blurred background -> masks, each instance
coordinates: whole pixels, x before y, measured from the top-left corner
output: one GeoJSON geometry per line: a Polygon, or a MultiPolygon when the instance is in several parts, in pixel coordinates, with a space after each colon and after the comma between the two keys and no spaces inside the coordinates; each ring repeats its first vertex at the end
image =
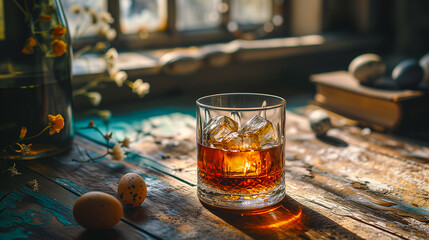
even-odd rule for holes
{"type": "Polygon", "coordinates": [[[371,52],[381,55],[386,63],[389,71],[400,61],[406,58],[419,58],[429,51],[429,1],[423,0],[208,0],[62,0],[72,39],[75,56],[73,62],[73,89],[82,88],[95,79],[108,73],[112,81],[108,81],[92,86],[92,90],[100,93],[102,100],[94,102],[81,94],[75,94],[74,107],[77,112],[96,106],[100,108],[136,102],[149,103],[157,99],[181,98],[194,99],[204,95],[225,92],[258,92],[274,94],[284,97],[292,105],[303,105],[313,98],[315,89],[309,78],[310,74],[340,70],[346,70],[351,60],[358,55],[371,52]],[[135,94],[116,78],[112,71],[126,72],[126,78],[132,82],[139,79],[150,85],[150,92],[142,94],[130,85],[135,94]],[[108,49],[117,49],[113,56],[117,61],[113,70],[109,72],[109,64],[106,57],[108,49]],[[98,21],[95,15],[104,17],[104,21],[98,21]]]}

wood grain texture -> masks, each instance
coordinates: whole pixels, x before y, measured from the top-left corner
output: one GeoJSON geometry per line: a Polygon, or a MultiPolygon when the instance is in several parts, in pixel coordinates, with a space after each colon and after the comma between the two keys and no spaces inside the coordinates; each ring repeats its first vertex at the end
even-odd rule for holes
{"type": "MultiPolygon", "coordinates": [[[[157,237],[166,239],[187,238],[216,238],[217,233],[226,236],[235,236],[238,238],[247,238],[241,232],[214,216],[201,205],[196,197],[195,187],[192,187],[176,179],[166,176],[160,172],[149,169],[139,168],[132,164],[126,162],[110,161],[107,159],[92,163],[80,163],[71,161],[73,155],[78,158],[76,148],[67,156],[63,156],[53,161],[37,162],[28,164],[28,167],[54,181],[64,182],[63,178],[87,191],[103,191],[115,196],[117,191],[117,185],[120,179],[125,173],[134,172],[142,176],[146,182],[148,189],[147,197],[143,204],[138,208],[127,208],[124,212],[124,220],[147,233],[151,233],[157,237]],[[214,230],[213,226],[218,226],[214,230]]],[[[75,144],[85,145],[88,150],[88,145],[92,145],[97,152],[102,153],[103,148],[78,137],[75,144]]],[[[63,186],[69,190],[75,192],[76,187],[63,186]]]]}
{"type": "MultiPolygon", "coordinates": [[[[104,160],[93,163],[79,163],[73,162],[68,157],[61,157],[54,161],[42,162],[35,162],[27,165],[32,169],[57,182],[69,190],[78,194],[91,190],[104,191],[114,195],[120,178],[125,172],[135,172],[141,175],[146,181],[148,188],[147,198],[140,208],[125,208],[124,220],[141,230],[160,238],[183,239],[217,239],[221,238],[238,239],[264,238],[269,239],[291,239],[299,237],[318,239],[326,239],[331,238],[340,239],[344,238],[359,239],[359,237],[326,217],[300,204],[291,198],[285,199],[279,208],[263,213],[230,212],[225,214],[223,210],[213,209],[208,209],[201,204],[196,196],[196,188],[176,179],[153,170],[138,168],[134,165],[129,163],[104,160]]],[[[77,144],[88,145],[87,140],[76,138],[77,144]]]]}
{"type": "MultiPolygon", "coordinates": [[[[104,153],[104,147],[79,136],[75,138],[74,148],[66,154],[55,158],[23,163],[31,170],[29,176],[40,176],[43,180],[40,192],[66,206],[66,214],[75,198],[88,191],[96,190],[106,192],[115,196],[118,182],[123,174],[133,172],[140,174],[146,181],[148,188],[147,198],[140,208],[125,208],[123,221],[113,229],[120,237],[124,230],[150,238],[175,239],[379,239],[429,239],[429,176],[427,156],[429,148],[410,143],[379,133],[365,131],[336,116],[331,116],[336,128],[329,131],[327,137],[317,139],[312,132],[306,117],[287,112],[286,175],[286,197],[279,205],[256,211],[230,211],[202,205],[196,195],[196,153],[191,138],[177,144],[172,136],[153,136],[148,140],[139,142],[133,147],[138,147],[139,152],[133,150],[124,161],[118,162],[105,158],[93,163],[71,162],[71,158],[80,158],[78,149],[87,149],[91,155],[104,153]]],[[[48,223],[48,227],[38,232],[52,231],[52,236],[63,236],[64,225],[48,223]]],[[[77,228],[63,238],[91,238],[92,234],[77,228]]],[[[2,181],[1,190],[6,188],[2,181]]],[[[16,207],[22,212],[24,207],[16,207]]],[[[311,109],[306,107],[304,114],[311,109]]]]}
{"type": "Polygon", "coordinates": [[[288,141],[286,151],[291,156],[287,164],[287,171],[293,176],[298,177],[300,185],[305,181],[318,189],[313,189],[321,193],[312,196],[314,202],[341,213],[342,215],[386,232],[386,234],[402,238],[427,238],[429,231],[427,223],[429,219],[428,206],[429,202],[428,193],[429,179],[428,162],[421,159],[405,155],[409,149],[418,149],[422,152],[429,152],[427,148],[411,144],[403,143],[401,148],[399,140],[378,133],[374,133],[379,140],[373,140],[371,134],[362,136],[362,131],[359,132],[359,141],[357,137],[356,128],[352,127],[333,129],[328,132],[328,138],[332,138],[347,144],[339,146],[333,145],[331,140],[314,138],[304,117],[293,114],[288,114],[288,121],[287,135],[288,141]],[[398,142],[397,148],[388,147],[385,143],[393,143],[398,142]]]}
{"type": "Polygon", "coordinates": [[[72,210],[73,204],[78,196],[66,190],[57,184],[34,172],[21,164],[16,167],[23,174],[11,177],[7,174],[3,174],[0,179],[0,189],[4,192],[12,189],[16,186],[21,186],[0,202],[0,239],[88,239],[152,239],[154,238],[132,227],[124,222],[120,222],[112,229],[104,231],[90,231],[83,228],[74,220],[72,210]],[[23,186],[28,182],[34,179],[38,180],[39,190],[34,193],[29,187],[23,186]]]}

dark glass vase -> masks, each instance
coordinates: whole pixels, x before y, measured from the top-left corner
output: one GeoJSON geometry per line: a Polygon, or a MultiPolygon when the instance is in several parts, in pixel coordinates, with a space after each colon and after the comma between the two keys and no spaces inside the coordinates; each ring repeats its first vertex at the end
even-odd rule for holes
{"type": "Polygon", "coordinates": [[[60,0],[6,0],[0,6],[0,31],[0,145],[3,157],[14,159],[32,159],[50,156],[60,153],[71,147],[74,134],[72,117],[71,70],[71,44],[65,17],[60,0]],[[59,113],[64,120],[64,126],[54,124],[48,117],[50,115],[59,117],[59,113]],[[23,126],[27,131],[24,137],[23,126]]]}

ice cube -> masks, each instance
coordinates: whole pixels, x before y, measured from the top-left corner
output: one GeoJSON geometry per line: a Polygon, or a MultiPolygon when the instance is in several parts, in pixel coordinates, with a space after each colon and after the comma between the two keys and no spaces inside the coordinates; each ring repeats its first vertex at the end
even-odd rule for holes
{"type": "Polygon", "coordinates": [[[257,150],[260,148],[259,143],[258,136],[255,134],[247,134],[235,132],[232,132],[224,137],[222,141],[222,148],[226,150],[231,150],[246,151],[257,150]]]}
{"type": "Polygon", "coordinates": [[[238,130],[238,123],[226,116],[216,116],[212,118],[211,118],[203,130],[203,143],[208,146],[213,147],[221,146],[223,138],[227,135],[238,130]]]}
{"type": "Polygon", "coordinates": [[[261,156],[259,151],[255,151],[239,152],[227,151],[229,152],[225,152],[224,159],[224,175],[232,177],[258,176],[261,174],[262,168],[261,156]]]}
{"type": "Polygon", "coordinates": [[[254,134],[258,137],[259,145],[262,149],[271,147],[276,146],[279,144],[279,140],[277,132],[274,126],[271,122],[264,118],[257,115],[256,115],[248,121],[240,130],[239,132],[242,134],[247,134],[249,135],[254,134]]]}

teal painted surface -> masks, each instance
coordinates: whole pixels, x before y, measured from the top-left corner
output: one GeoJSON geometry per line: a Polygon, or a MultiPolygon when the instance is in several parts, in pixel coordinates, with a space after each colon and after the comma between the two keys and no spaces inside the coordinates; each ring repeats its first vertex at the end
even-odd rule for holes
{"type": "Polygon", "coordinates": [[[403,204],[399,205],[394,206],[394,207],[403,211],[407,213],[412,213],[426,216],[427,220],[429,220],[429,211],[427,211],[427,209],[423,207],[415,207],[407,204],[401,203],[403,204]]]}
{"type": "MultiPolygon", "coordinates": [[[[104,132],[114,132],[115,138],[121,140],[127,136],[129,132],[134,132],[140,127],[143,120],[153,117],[175,113],[180,113],[189,115],[195,117],[196,113],[195,108],[181,108],[163,107],[158,108],[138,110],[136,111],[123,114],[113,114],[109,122],[109,129],[105,129],[105,126],[102,119],[97,116],[85,118],[75,121],[75,126],[79,128],[80,127],[86,127],[91,119],[93,120],[96,126],[100,128],[104,132]]],[[[82,135],[101,144],[105,145],[106,143],[105,139],[98,133],[91,129],[86,129],[82,130],[78,130],[77,132],[82,135]]],[[[110,145],[112,148],[117,141],[111,141],[110,145]]]]}
{"type": "Polygon", "coordinates": [[[21,239],[25,239],[29,237],[29,234],[31,234],[31,232],[25,233],[25,229],[22,227],[18,227],[8,232],[0,232],[0,239],[3,240],[8,240],[21,239]]]}
{"type": "Polygon", "coordinates": [[[55,181],[56,182],[65,188],[74,193],[78,195],[81,195],[89,191],[87,191],[87,190],[78,185],[72,181],[68,179],[66,179],[56,178],[55,181]]]}
{"type": "MultiPolygon", "coordinates": [[[[143,122],[148,119],[154,117],[166,115],[171,115],[177,113],[184,114],[195,117],[196,113],[195,108],[157,108],[153,109],[149,109],[141,110],[124,114],[113,114],[111,119],[109,121],[109,127],[108,132],[113,132],[113,138],[121,140],[134,134],[141,132],[143,122]]],[[[175,171],[156,160],[148,157],[144,157],[134,153],[128,152],[124,161],[129,162],[141,167],[149,167],[155,169],[173,177],[191,186],[195,186],[196,185],[183,179],[177,177],[175,171]]],[[[105,139],[97,132],[91,129],[85,129],[81,130],[78,130],[78,133],[85,137],[105,146],[106,143],[105,139]]],[[[102,120],[99,118],[87,118],[76,121],[76,126],[81,127],[86,127],[91,119],[94,121],[95,125],[99,127],[104,133],[108,130],[103,128],[104,124],[102,120]]],[[[120,169],[122,165],[113,163],[108,165],[114,169],[120,169]]],[[[114,140],[110,142],[110,147],[113,147],[117,142],[114,140]]],[[[173,132],[174,128],[166,131],[173,132]]]]}
{"type": "MultiPolygon", "coordinates": [[[[7,197],[0,202],[0,239],[18,239],[27,238],[33,233],[27,230],[35,227],[42,228],[50,223],[55,219],[64,225],[65,230],[70,231],[70,228],[74,227],[79,228],[74,220],[72,213],[71,206],[66,206],[42,194],[36,192],[32,192],[28,187],[21,187],[7,196],[7,197]],[[35,203],[38,209],[24,209],[28,206],[20,203],[26,200],[35,203]],[[19,211],[17,206],[17,205],[19,205],[19,211]]],[[[27,205],[31,207],[35,205],[27,205]]]]}

